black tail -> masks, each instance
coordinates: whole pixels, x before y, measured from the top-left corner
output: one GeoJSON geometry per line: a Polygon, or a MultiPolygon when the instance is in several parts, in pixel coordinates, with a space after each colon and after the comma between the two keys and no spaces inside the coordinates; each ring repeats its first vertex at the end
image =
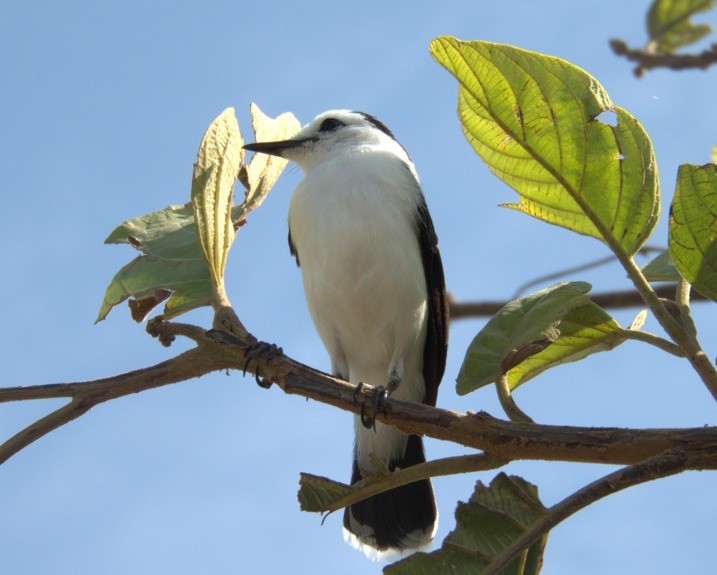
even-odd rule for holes
{"type": "MultiPolygon", "coordinates": [[[[357,546],[367,546],[381,552],[391,549],[401,550],[416,549],[427,545],[432,539],[437,518],[437,511],[431,481],[426,479],[393,489],[352,505],[344,510],[344,528],[354,536],[357,546]]],[[[416,435],[409,435],[405,453],[401,459],[390,462],[389,468],[392,472],[397,468],[405,468],[425,461],[422,439],[416,435]]],[[[362,479],[361,470],[354,458],[351,483],[353,484],[362,479]]]]}

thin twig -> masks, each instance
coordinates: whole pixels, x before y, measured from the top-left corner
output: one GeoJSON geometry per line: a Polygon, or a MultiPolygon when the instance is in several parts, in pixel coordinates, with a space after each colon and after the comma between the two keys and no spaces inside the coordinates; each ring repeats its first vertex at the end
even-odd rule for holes
{"type": "Polygon", "coordinates": [[[646,69],[665,68],[675,70],[698,69],[705,70],[717,61],[717,44],[712,44],[710,48],[698,54],[677,54],[670,52],[651,52],[643,50],[629,48],[623,40],[611,39],[610,44],[613,51],[618,55],[638,64],[634,71],[636,77],[641,77],[646,69]]]}
{"type": "MultiPolygon", "coordinates": [[[[321,513],[335,511],[391,489],[425,479],[471,472],[485,471],[498,468],[510,462],[505,459],[482,453],[481,454],[457,456],[439,459],[395,471],[378,480],[372,478],[368,481],[362,479],[362,483],[369,483],[365,486],[356,485],[352,486],[345,485],[344,487],[353,489],[352,494],[333,501],[321,509],[314,509],[321,513]]],[[[318,477],[302,472],[300,483],[305,482],[303,480],[318,477]]]]}

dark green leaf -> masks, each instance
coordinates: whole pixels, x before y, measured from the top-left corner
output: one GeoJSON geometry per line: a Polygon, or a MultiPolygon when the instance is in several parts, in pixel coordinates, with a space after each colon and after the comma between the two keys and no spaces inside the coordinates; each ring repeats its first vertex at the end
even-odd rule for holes
{"type": "Polygon", "coordinates": [[[311,512],[323,512],[330,509],[332,503],[352,494],[354,490],[349,486],[339,482],[323,477],[305,473],[301,473],[300,478],[300,489],[298,495],[301,510],[311,512]]]}
{"type": "Polygon", "coordinates": [[[589,304],[572,310],[559,322],[560,336],[542,351],[533,355],[508,372],[508,383],[510,388],[514,389],[548,369],[563,364],[580,360],[592,354],[612,349],[624,341],[623,330],[615,320],[601,308],[592,302],[589,304]]]}
{"type": "Polygon", "coordinates": [[[677,282],[682,279],[679,272],[675,266],[671,256],[669,250],[665,250],[642,268],[642,272],[646,279],[651,282],[677,282]]]}
{"type": "MultiPolygon", "coordinates": [[[[456,510],[456,529],[447,536],[441,549],[430,553],[417,553],[384,569],[385,575],[456,575],[471,574],[480,575],[493,559],[527,531],[533,523],[544,516],[548,512],[538,499],[537,488],[521,478],[500,473],[487,488],[479,481],[469,503],[459,503],[456,510]]],[[[508,566],[500,575],[536,575],[542,566],[542,557],[547,540],[546,536],[536,541],[508,566]]]]}

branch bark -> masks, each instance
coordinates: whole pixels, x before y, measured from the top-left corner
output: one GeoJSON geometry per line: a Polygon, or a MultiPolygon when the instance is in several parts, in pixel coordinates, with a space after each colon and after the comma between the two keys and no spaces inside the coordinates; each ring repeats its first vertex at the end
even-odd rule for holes
{"type": "MultiPolygon", "coordinates": [[[[508,460],[527,459],[618,464],[634,464],[668,450],[681,450],[690,454],[688,469],[717,469],[717,427],[678,429],[633,429],[556,426],[499,420],[486,413],[461,413],[388,398],[385,413],[377,413],[377,419],[409,432],[458,443],[508,460]]],[[[198,347],[157,365],[113,377],[93,381],[0,389],[0,402],[35,399],[72,398],[72,402],[28,427],[0,446],[0,463],[5,461],[20,450],[61,425],[78,417],[94,406],[112,399],[227,369],[243,370],[254,346],[227,332],[212,330],[205,333],[198,327],[163,322],[153,327],[154,335],[169,339],[172,334],[189,335],[198,343],[198,347]]],[[[280,353],[261,353],[247,365],[249,372],[274,383],[286,393],[299,395],[359,414],[362,404],[372,399],[372,390],[369,385],[356,392],[356,386],[311,368],[280,353]]]]}
{"type": "MultiPolygon", "coordinates": [[[[461,302],[450,300],[450,314],[451,320],[462,319],[474,317],[490,317],[494,315],[509,302],[504,301],[461,302]]],[[[613,309],[620,309],[632,307],[647,306],[637,290],[620,290],[616,291],[591,294],[591,300],[602,308],[613,309]]],[[[660,285],[653,288],[656,294],[661,298],[674,300],[676,289],[674,284],[660,285]]],[[[690,298],[694,301],[708,301],[705,297],[693,292],[690,298]]]]}

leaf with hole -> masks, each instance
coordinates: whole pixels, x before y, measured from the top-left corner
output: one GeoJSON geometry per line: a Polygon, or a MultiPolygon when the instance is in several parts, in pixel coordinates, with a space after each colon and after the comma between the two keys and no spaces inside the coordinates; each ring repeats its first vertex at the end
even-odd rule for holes
{"type": "Polygon", "coordinates": [[[659,187],[652,145],[643,128],[627,111],[614,106],[598,81],[579,68],[563,60],[505,45],[479,41],[463,42],[451,37],[440,37],[431,42],[431,53],[459,82],[459,115],[466,138],[492,171],[520,195],[519,202],[506,206],[558,226],[605,241],[613,251],[633,255],[650,235],[659,215],[659,187]],[[606,112],[612,113],[616,122],[604,121],[606,112]]]}

